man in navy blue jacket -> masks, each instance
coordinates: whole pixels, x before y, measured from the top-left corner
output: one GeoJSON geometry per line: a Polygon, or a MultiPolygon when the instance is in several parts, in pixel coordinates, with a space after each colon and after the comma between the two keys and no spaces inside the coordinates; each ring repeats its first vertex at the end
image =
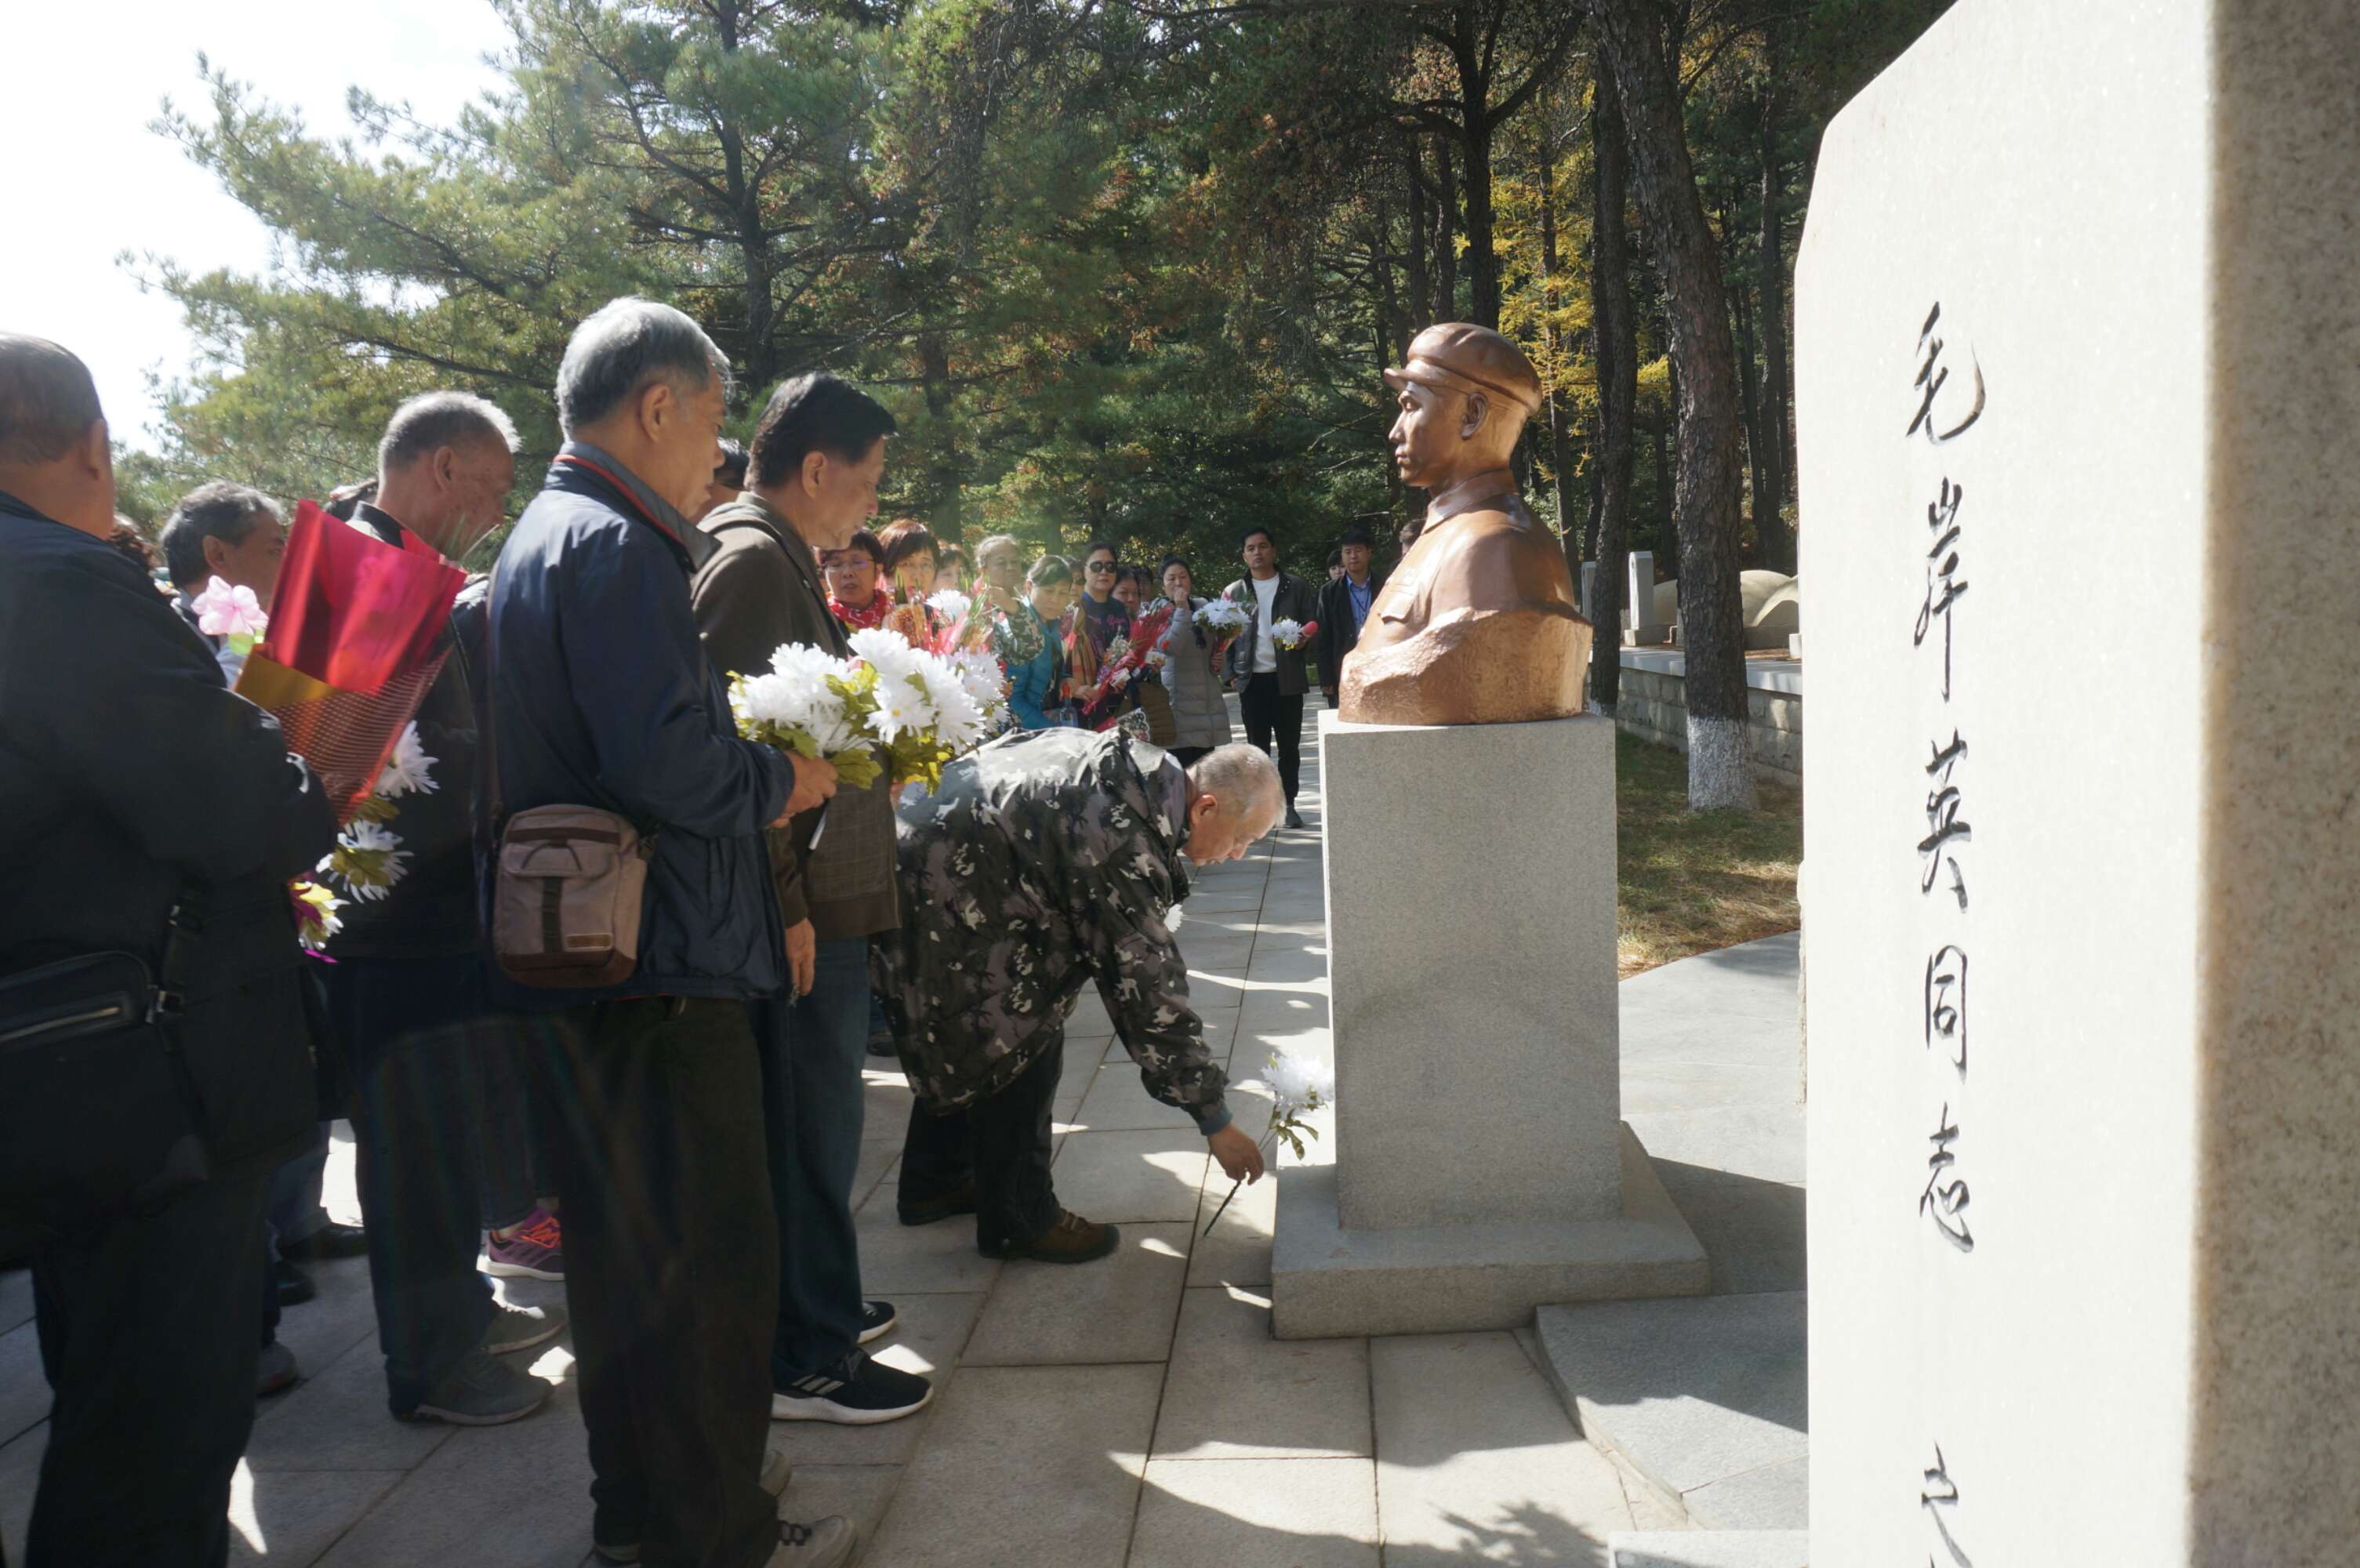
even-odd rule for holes
{"type": "Polygon", "coordinates": [[[599,993],[531,989],[494,978],[500,1001],[553,1013],[546,1062],[582,1398],[593,1467],[594,1539],[603,1558],[664,1568],[831,1568],[851,1552],[849,1524],[779,1525],[765,1461],[779,1263],[765,1150],[759,1049],[745,1006],[789,985],[783,929],[761,833],[834,793],[834,769],[736,738],[725,690],[700,648],[689,579],[710,542],[684,519],[704,507],[728,389],[727,360],[688,317],[665,306],[630,298],[611,302],[575,330],[555,390],[566,443],[505,545],[494,579],[486,637],[491,686],[486,744],[497,761],[496,812],[568,803],[626,816],[651,845],[636,974],[599,993]]]}

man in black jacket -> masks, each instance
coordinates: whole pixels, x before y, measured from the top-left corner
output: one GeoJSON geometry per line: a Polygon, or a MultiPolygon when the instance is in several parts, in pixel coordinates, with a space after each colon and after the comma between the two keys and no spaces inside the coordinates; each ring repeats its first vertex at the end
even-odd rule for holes
{"type": "Polygon", "coordinates": [[[1373,545],[1368,529],[1356,524],[1346,530],[1339,546],[1341,573],[1321,587],[1318,598],[1317,645],[1320,682],[1329,708],[1338,706],[1344,660],[1357,644],[1363,624],[1387,575],[1372,569],[1373,545]]]}
{"type": "MultiPolygon", "coordinates": [[[[894,822],[890,783],[882,775],[866,789],[841,789],[824,810],[768,836],[792,966],[790,992],[751,1009],[764,1049],[765,1121],[781,1266],[778,1322],[770,1356],[773,1418],[870,1425],[914,1413],[932,1399],[927,1379],[874,1360],[858,1347],[893,1328],[893,1306],[864,1299],[851,1200],[864,1129],[863,1062],[870,1017],[870,938],[898,927],[894,822]]],[[[716,549],[694,578],[693,597],[705,651],[725,675],[765,673],[781,646],[805,644],[841,657],[851,652],[846,629],[829,610],[815,552],[844,549],[874,513],[892,416],[842,378],[820,372],[784,382],[768,402],[753,439],[750,489],[699,523],[716,549]]]]}
{"type": "MultiPolygon", "coordinates": [[[[476,1132],[490,1057],[519,1050],[516,1018],[492,1008],[485,989],[475,900],[474,819],[478,741],[464,649],[448,653],[417,714],[415,730],[433,789],[402,795],[391,827],[410,858],[408,872],[379,898],[347,902],[323,976],[331,1019],[353,1082],[357,1175],[390,1409],[398,1418],[487,1426],[528,1415],[547,1399],[552,1385],[495,1358],[552,1339],[564,1326],[562,1312],[497,1304],[475,1261],[482,1218],[476,1132]]],[[[409,399],[394,414],[380,442],[377,492],[355,506],[350,526],[398,549],[410,535],[455,562],[500,520],[514,476],[515,430],[499,408],[470,394],[439,391],[409,399]]],[[[467,585],[468,615],[479,615],[484,583],[467,585]]]]}
{"type": "Polygon", "coordinates": [[[1272,632],[1282,620],[1307,626],[1318,618],[1318,603],[1312,584],[1280,570],[1273,535],[1265,528],[1255,526],[1245,529],[1240,547],[1249,575],[1229,584],[1224,596],[1246,609],[1249,623],[1229,648],[1227,673],[1233,689],[1239,691],[1249,743],[1271,756],[1274,750],[1285,797],[1284,826],[1301,830],[1306,824],[1296,810],[1304,696],[1308,689],[1307,640],[1283,647],[1272,632]]]}
{"type": "MultiPolygon", "coordinates": [[[[211,651],[126,559],[107,547],[115,494],[107,430],[88,370],[66,350],[40,339],[0,334],[0,974],[120,950],[158,965],[170,911],[187,890],[200,928],[175,1040],[203,1117],[212,1179],[157,1212],[132,1214],[36,1241],[32,1258],[42,1363],[56,1396],[27,1546],[32,1568],[211,1568],[226,1561],[229,1485],[252,1421],[264,1275],[263,1207],[268,1174],[312,1126],[316,1089],[287,882],[333,845],[333,811],[267,714],[227,691],[211,651]]],[[[90,1105],[58,1105],[57,1118],[90,1118],[90,1105]]]]}

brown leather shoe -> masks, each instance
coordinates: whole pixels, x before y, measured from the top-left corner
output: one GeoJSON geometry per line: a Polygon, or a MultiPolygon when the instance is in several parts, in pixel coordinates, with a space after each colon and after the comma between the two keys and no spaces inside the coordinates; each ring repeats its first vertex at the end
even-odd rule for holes
{"type": "Polygon", "coordinates": [[[1027,1244],[1008,1243],[978,1248],[986,1256],[1060,1264],[1081,1264],[1102,1258],[1117,1249],[1120,1233],[1115,1225],[1094,1223],[1062,1208],[1057,1222],[1027,1244]]]}

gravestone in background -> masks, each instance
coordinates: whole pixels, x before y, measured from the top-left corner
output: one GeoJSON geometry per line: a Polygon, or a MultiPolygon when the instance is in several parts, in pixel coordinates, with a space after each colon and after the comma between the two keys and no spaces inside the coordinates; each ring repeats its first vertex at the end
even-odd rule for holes
{"type": "Polygon", "coordinates": [[[1813,1054],[1809,1112],[1812,1556],[1815,1568],[1900,1564],[2345,1564],[2360,1555],[2360,7],[2200,0],[1963,1],[1830,125],[1820,153],[1796,285],[1803,568],[1814,663],[1806,793],[1813,1054]]]}

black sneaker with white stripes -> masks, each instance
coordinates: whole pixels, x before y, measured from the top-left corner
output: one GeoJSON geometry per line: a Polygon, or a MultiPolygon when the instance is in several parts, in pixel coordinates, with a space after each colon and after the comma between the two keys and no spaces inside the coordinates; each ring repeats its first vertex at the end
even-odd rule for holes
{"type": "Polygon", "coordinates": [[[863,1303],[862,1323],[858,1344],[867,1345],[892,1331],[898,1322],[897,1312],[891,1303],[880,1301],[868,1301],[863,1303]]]}
{"type": "Polygon", "coordinates": [[[776,1421],[815,1421],[851,1425],[880,1424],[915,1413],[929,1402],[934,1389],[927,1378],[882,1365],[856,1348],[837,1367],[809,1376],[774,1391],[770,1416],[776,1421]]]}

